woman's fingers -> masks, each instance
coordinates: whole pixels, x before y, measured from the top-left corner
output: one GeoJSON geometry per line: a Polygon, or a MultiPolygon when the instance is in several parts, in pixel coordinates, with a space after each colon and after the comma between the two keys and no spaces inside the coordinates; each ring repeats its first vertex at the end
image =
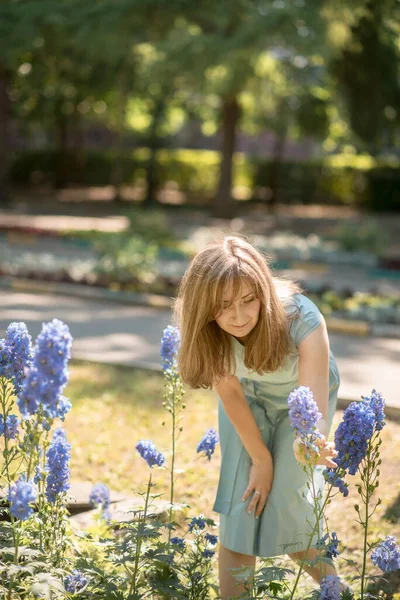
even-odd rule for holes
{"type": "Polygon", "coordinates": [[[261,513],[265,505],[266,499],[267,499],[267,495],[258,490],[254,490],[253,495],[249,504],[247,508],[248,514],[252,514],[254,510],[254,513],[257,518],[261,513]]]}

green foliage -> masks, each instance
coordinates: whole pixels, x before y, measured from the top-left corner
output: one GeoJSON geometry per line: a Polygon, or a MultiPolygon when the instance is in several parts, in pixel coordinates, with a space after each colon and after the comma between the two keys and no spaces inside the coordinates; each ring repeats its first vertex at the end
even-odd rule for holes
{"type": "Polygon", "coordinates": [[[380,228],[376,222],[365,219],[361,224],[349,221],[344,222],[337,227],[334,233],[334,237],[339,243],[340,249],[347,251],[351,251],[362,250],[366,252],[370,252],[377,255],[381,255],[383,251],[387,249],[388,238],[387,234],[380,228]]]}
{"type": "MultiPolygon", "coordinates": [[[[383,168],[384,162],[373,161],[368,157],[343,155],[320,160],[297,162],[286,162],[281,165],[281,202],[356,204],[360,206],[370,206],[374,210],[398,210],[400,189],[399,167],[392,161],[393,167],[383,168]]],[[[209,202],[215,191],[218,178],[218,153],[213,151],[189,150],[163,150],[157,152],[158,181],[161,187],[169,182],[174,182],[179,190],[188,194],[187,202],[202,204],[209,202]]],[[[67,168],[70,183],[89,185],[106,185],[110,183],[111,173],[115,157],[113,152],[87,151],[83,159],[83,163],[79,163],[76,155],[69,153],[67,168]]],[[[272,164],[270,160],[262,160],[236,153],[234,157],[234,185],[247,188],[253,200],[267,199],[272,175],[272,164]]],[[[51,182],[55,177],[56,154],[51,151],[22,152],[16,156],[11,168],[11,178],[14,183],[23,184],[38,182],[51,182]]],[[[124,184],[141,183],[144,177],[149,154],[145,148],[124,154],[120,160],[124,184]]]]}
{"type": "Polygon", "coordinates": [[[154,242],[150,242],[139,236],[133,236],[125,234],[113,234],[109,235],[105,235],[95,241],[94,247],[97,252],[99,257],[96,267],[96,273],[101,276],[115,280],[122,284],[128,283],[132,285],[143,283],[153,283],[155,276],[154,266],[158,255],[158,245],[154,242]]]}
{"type": "Polygon", "coordinates": [[[394,0],[383,0],[379,2],[368,0],[357,22],[353,25],[350,36],[340,55],[332,63],[332,72],[338,81],[347,106],[351,125],[354,132],[372,154],[377,154],[395,139],[395,132],[400,122],[398,108],[400,101],[398,28],[393,25],[400,15],[399,4],[394,0]]]}

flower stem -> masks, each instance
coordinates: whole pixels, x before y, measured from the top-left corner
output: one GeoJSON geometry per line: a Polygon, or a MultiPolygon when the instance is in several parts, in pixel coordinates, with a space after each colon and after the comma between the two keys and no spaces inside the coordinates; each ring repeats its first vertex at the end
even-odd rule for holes
{"type": "MultiPolygon", "coordinates": [[[[321,508],[317,514],[317,518],[316,523],[312,531],[309,536],[309,541],[305,553],[307,553],[311,546],[312,541],[314,534],[319,526],[319,521],[321,517],[324,513],[325,508],[328,502],[329,498],[333,485],[331,484],[328,489],[326,497],[321,507],[321,508]]],[[[304,560],[302,560],[300,564],[299,570],[293,587],[291,593],[289,600],[293,600],[295,591],[296,591],[299,581],[301,575],[303,571],[304,560]]]]}
{"type": "Polygon", "coordinates": [[[143,519],[141,519],[139,510],[138,529],[138,533],[135,556],[135,562],[133,574],[128,596],[137,593],[137,579],[139,567],[140,555],[141,548],[142,542],[142,528],[144,532],[146,522],[150,491],[152,483],[152,475],[150,471],[149,481],[147,487],[144,509],[143,514],[143,519]]]}
{"type": "MultiPolygon", "coordinates": [[[[175,387],[172,383],[172,409],[171,413],[172,417],[172,455],[171,459],[170,480],[170,501],[169,520],[171,524],[173,515],[174,493],[174,479],[175,473],[174,469],[175,465],[176,439],[176,404],[175,387]]],[[[168,533],[168,543],[170,543],[171,535],[171,528],[169,528],[168,533]]]]}
{"type": "Polygon", "coordinates": [[[365,576],[366,569],[367,547],[367,543],[369,515],[370,488],[370,484],[371,450],[371,440],[370,440],[367,454],[366,469],[366,481],[364,482],[365,488],[365,523],[363,524],[364,530],[363,558],[363,563],[361,577],[361,595],[360,600],[364,600],[365,576]]]}

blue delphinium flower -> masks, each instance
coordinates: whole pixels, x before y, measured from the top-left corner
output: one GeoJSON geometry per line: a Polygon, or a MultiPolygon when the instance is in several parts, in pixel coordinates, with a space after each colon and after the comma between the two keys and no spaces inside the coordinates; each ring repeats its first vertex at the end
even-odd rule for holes
{"type": "Polygon", "coordinates": [[[368,449],[368,444],[376,428],[377,422],[373,403],[360,401],[351,403],[347,408],[344,414],[343,419],[336,430],[334,436],[336,449],[338,454],[334,461],[339,465],[337,469],[328,468],[324,470],[324,476],[327,481],[337,487],[342,492],[344,496],[348,496],[348,487],[343,483],[343,478],[347,472],[352,475],[356,474],[360,464],[365,457],[368,449]]]}
{"type": "Polygon", "coordinates": [[[212,545],[216,545],[218,541],[218,537],[219,536],[208,533],[206,533],[205,535],[205,539],[212,545]]]}
{"type": "Polygon", "coordinates": [[[58,494],[68,491],[70,486],[69,479],[70,477],[69,462],[71,455],[71,446],[66,439],[65,433],[60,427],[54,431],[53,438],[46,455],[47,459],[46,467],[48,470],[48,475],[46,483],[46,495],[50,503],[54,504],[58,494]]]}
{"type": "Polygon", "coordinates": [[[386,404],[384,399],[380,393],[373,389],[370,396],[363,398],[363,402],[367,404],[373,411],[375,415],[375,430],[378,431],[382,430],[385,425],[385,414],[384,409],[386,404]]]}
{"type": "Polygon", "coordinates": [[[387,536],[371,553],[371,559],[374,565],[379,567],[382,571],[387,572],[394,571],[400,569],[400,549],[396,542],[396,538],[393,536],[387,536]]]}
{"type": "Polygon", "coordinates": [[[365,457],[368,447],[368,443],[372,436],[374,431],[375,421],[375,413],[370,407],[362,402],[353,402],[346,410],[342,421],[336,430],[334,435],[335,445],[338,455],[335,460],[339,467],[348,471],[350,475],[355,475],[361,462],[365,457]]]}
{"type": "Polygon", "coordinates": [[[335,487],[337,487],[344,497],[347,497],[349,493],[348,484],[344,482],[341,476],[345,477],[344,476],[347,472],[339,469],[327,468],[323,472],[324,477],[327,482],[335,487]]]}
{"type": "Polygon", "coordinates": [[[186,542],[184,538],[176,537],[171,538],[170,543],[183,549],[185,549],[186,545],[186,542]]]}
{"type": "Polygon", "coordinates": [[[141,440],[136,444],[136,449],[139,453],[142,458],[146,461],[151,469],[154,465],[161,466],[165,463],[165,458],[162,453],[157,450],[155,445],[152,441],[148,440],[141,440]]]}
{"type": "Polygon", "coordinates": [[[188,526],[190,533],[191,531],[192,533],[193,529],[198,529],[202,530],[205,529],[206,525],[206,520],[202,517],[193,517],[190,522],[188,526]]]}
{"type": "Polygon", "coordinates": [[[170,369],[174,366],[176,366],[176,357],[179,349],[181,338],[179,329],[170,325],[163,331],[163,336],[161,340],[161,345],[160,354],[162,361],[162,365],[164,370],[170,369]]]}
{"type": "Polygon", "coordinates": [[[211,558],[215,555],[215,551],[208,549],[204,549],[202,553],[202,555],[206,558],[211,558]]]}
{"type": "Polygon", "coordinates": [[[27,374],[22,390],[18,397],[18,405],[24,418],[37,412],[39,404],[43,404],[46,414],[53,418],[57,417],[58,404],[61,392],[67,383],[69,374],[67,368],[72,340],[68,327],[58,319],[54,319],[50,322],[43,324],[42,330],[36,339],[33,363],[27,374]]]}
{"type": "Polygon", "coordinates": [[[317,424],[322,416],[314,399],[311,389],[305,386],[299,386],[288,395],[289,415],[291,425],[297,436],[303,439],[312,434],[318,437],[317,424]]]}
{"type": "Polygon", "coordinates": [[[199,443],[197,447],[197,453],[204,452],[210,462],[211,457],[215,450],[215,448],[219,440],[218,435],[215,429],[212,428],[207,430],[207,431],[199,443]]]}
{"type": "Polygon", "coordinates": [[[336,532],[332,532],[330,537],[327,532],[320,541],[316,543],[316,548],[325,550],[325,556],[331,559],[339,555],[338,546],[340,542],[337,536],[336,532]]]}
{"type": "Polygon", "coordinates": [[[75,594],[81,591],[85,587],[88,582],[88,580],[83,573],[76,569],[74,569],[71,575],[67,575],[64,579],[64,586],[66,591],[70,593],[75,594]]]}
{"type": "Polygon", "coordinates": [[[32,364],[33,353],[31,339],[26,326],[24,322],[13,322],[8,327],[6,333],[6,338],[0,341],[0,375],[5,377],[13,382],[16,395],[20,393],[25,376],[25,370],[30,368],[32,364]]]}
{"type": "Polygon", "coordinates": [[[30,505],[32,503],[36,501],[37,495],[37,489],[33,481],[26,481],[26,475],[22,475],[19,480],[10,486],[7,499],[10,505],[10,513],[16,518],[22,520],[26,520],[33,514],[34,510],[30,505]]]}
{"type": "Polygon", "coordinates": [[[341,596],[341,589],[340,580],[338,576],[328,575],[321,580],[320,595],[320,600],[340,600],[341,596]]]}
{"type": "Polygon", "coordinates": [[[100,505],[103,509],[107,509],[110,504],[110,493],[109,489],[105,484],[101,483],[96,483],[92,488],[89,497],[89,502],[93,507],[97,507],[100,505]]]}
{"type": "Polygon", "coordinates": [[[4,423],[3,415],[0,415],[0,435],[4,435],[7,439],[15,439],[18,434],[18,429],[19,421],[17,415],[8,415],[6,418],[6,422],[4,423]]]}
{"type": "Polygon", "coordinates": [[[64,422],[66,414],[71,410],[72,406],[70,400],[66,397],[62,395],[60,395],[57,405],[55,409],[55,417],[60,419],[60,420],[64,422]]]}

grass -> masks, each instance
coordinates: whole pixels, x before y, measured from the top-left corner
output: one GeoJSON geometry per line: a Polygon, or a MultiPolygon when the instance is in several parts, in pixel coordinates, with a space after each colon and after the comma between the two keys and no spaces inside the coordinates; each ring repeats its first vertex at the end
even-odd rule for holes
{"type": "MultiPolygon", "coordinates": [[[[164,390],[163,374],[136,369],[75,361],[70,364],[71,378],[65,393],[71,400],[73,407],[64,424],[68,440],[72,445],[71,473],[74,480],[105,483],[113,490],[123,492],[132,497],[136,491],[144,491],[149,472],[148,467],[134,449],[138,439],[151,439],[166,456],[168,463],[170,456],[170,415],[162,406],[164,390]]],[[[190,517],[202,513],[218,521],[218,515],[212,512],[219,471],[219,448],[210,463],[196,454],[196,445],[208,427],[217,427],[217,403],[214,393],[203,390],[188,390],[184,398],[186,408],[183,413],[183,430],[179,438],[176,465],[181,471],[176,484],[176,501],[190,504],[190,517]]],[[[374,495],[383,499],[372,519],[369,542],[394,534],[400,541],[400,486],[398,474],[398,459],[400,455],[400,424],[388,421],[382,432],[383,443],[381,449],[382,460],[380,486],[374,495]]],[[[360,499],[353,484],[348,499],[337,494],[328,508],[330,529],[335,531],[343,542],[340,569],[341,575],[350,577],[356,574],[353,566],[345,561],[354,560],[361,568],[362,529],[356,522],[356,515],[353,505],[360,499]]],[[[389,585],[382,580],[379,587],[386,592],[382,598],[400,600],[399,586],[400,577],[398,573],[389,578],[389,585]]],[[[168,500],[169,486],[168,471],[156,469],[153,474],[153,480],[157,485],[155,492],[165,494],[164,499],[168,500]]],[[[342,419],[342,412],[336,412],[333,431],[342,419]]],[[[311,580],[305,575],[303,584],[312,587],[311,580]]],[[[370,565],[370,574],[379,575],[378,570],[370,565]]],[[[293,563],[285,559],[282,566],[293,567],[293,563]]]]}
{"type": "MultiPolygon", "coordinates": [[[[135,450],[135,443],[142,438],[153,440],[159,449],[164,452],[168,460],[170,456],[170,426],[169,415],[163,407],[164,382],[162,374],[141,370],[74,361],[71,366],[71,378],[66,393],[74,406],[65,423],[68,438],[73,446],[71,469],[73,479],[105,482],[112,489],[132,494],[138,490],[143,490],[148,478],[148,467],[135,450]]],[[[202,390],[187,390],[184,400],[186,405],[183,415],[183,429],[178,443],[177,466],[181,471],[176,484],[176,500],[190,504],[190,515],[202,513],[217,520],[218,516],[212,509],[218,479],[220,458],[218,449],[210,463],[196,454],[196,445],[208,427],[217,427],[217,402],[213,392],[202,390]]],[[[382,432],[383,443],[381,449],[382,460],[380,482],[375,498],[381,497],[382,502],[371,520],[369,541],[374,541],[388,535],[395,535],[400,541],[400,486],[398,474],[398,458],[400,454],[400,424],[389,421],[382,432]]],[[[355,576],[354,567],[345,561],[353,560],[361,567],[362,532],[353,505],[360,499],[353,484],[348,498],[336,495],[328,508],[330,529],[336,531],[343,544],[339,571],[345,576],[355,576]]],[[[169,488],[167,471],[155,470],[154,477],[158,491],[168,498],[169,488]]],[[[388,585],[381,581],[381,590],[388,590],[384,598],[400,600],[400,593],[389,593],[389,587],[399,590],[400,576],[395,574],[388,585]]],[[[333,431],[342,419],[342,412],[338,411],[335,417],[333,431]]],[[[377,569],[370,565],[370,573],[378,575],[377,569]]],[[[289,561],[285,566],[293,566],[289,561]]]]}

